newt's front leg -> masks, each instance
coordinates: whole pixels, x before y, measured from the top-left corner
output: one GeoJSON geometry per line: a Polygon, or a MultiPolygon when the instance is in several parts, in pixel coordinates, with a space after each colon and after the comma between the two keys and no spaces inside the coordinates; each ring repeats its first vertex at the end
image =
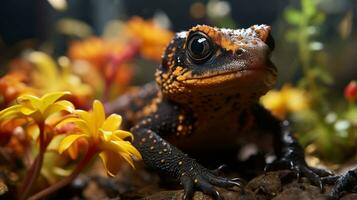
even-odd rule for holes
{"type": "Polygon", "coordinates": [[[280,122],[280,131],[276,132],[276,145],[277,149],[275,150],[279,158],[272,163],[271,163],[266,166],[266,170],[283,169],[289,169],[295,172],[298,178],[301,176],[308,178],[313,184],[319,186],[322,191],[323,187],[322,181],[320,177],[331,175],[331,173],[322,169],[315,168],[308,166],[305,160],[304,151],[300,144],[298,142],[293,135],[288,121],[284,120],[284,121],[280,122]]]}
{"type": "Polygon", "coordinates": [[[157,112],[144,119],[130,130],[135,135],[134,144],[142,154],[143,159],[146,164],[162,172],[170,175],[178,179],[184,187],[184,199],[188,200],[192,199],[195,190],[199,190],[217,199],[221,199],[220,195],[214,188],[214,186],[227,188],[235,186],[241,187],[239,180],[226,178],[215,175],[213,171],[209,170],[201,165],[194,159],[185,154],[177,148],[170,144],[159,135],[159,133],[164,134],[175,134],[171,131],[177,128],[172,126],[178,123],[174,121],[175,115],[168,113],[157,112]]]}
{"type": "Polygon", "coordinates": [[[286,120],[282,121],[278,119],[271,115],[271,113],[264,108],[259,105],[256,109],[256,114],[259,124],[270,130],[273,134],[274,140],[274,150],[278,158],[274,161],[266,166],[264,170],[268,171],[282,169],[289,169],[295,172],[297,177],[303,176],[307,178],[314,184],[320,187],[321,190],[323,190],[323,186],[322,181],[320,177],[331,175],[331,173],[325,170],[311,167],[306,164],[305,158],[304,151],[302,147],[293,135],[289,122],[286,120]]]}

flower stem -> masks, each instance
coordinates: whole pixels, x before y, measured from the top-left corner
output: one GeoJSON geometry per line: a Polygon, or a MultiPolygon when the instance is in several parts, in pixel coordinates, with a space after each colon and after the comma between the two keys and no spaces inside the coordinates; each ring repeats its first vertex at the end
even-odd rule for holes
{"type": "Polygon", "coordinates": [[[58,182],[43,190],[30,197],[29,200],[34,200],[41,199],[58,190],[72,182],[79,174],[89,162],[93,157],[95,155],[96,151],[92,149],[88,149],[88,150],[84,157],[77,166],[68,177],[65,178],[58,182]]]}
{"type": "Polygon", "coordinates": [[[43,136],[44,132],[44,123],[40,123],[39,125],[40,133],[40,149],[39,153],[35,159],[30,169],[31,170],[28,170],[26,175],[24,179],[23,186],[22,184],[20,195],[21,195],[19,199],[22,200],[26,199],[29,194],[30,193],[35,181],[36,181],[40,173],[42,167],[44,156],[47,146],[48,145],[44,144],[43,136]]]}
{"type": "Polygon", "coordinates": [[[138,51],[140,45],[139,41],[135,40],[131,40],[123,52],[118,55],[112,55],[109,60],[107,67],[108,72],[111,72],[105,75],[107,75],[105,82],[104,93],[102,98],[103,102],[108,102],[110,99],[110,92],[112,88],[112,86],[114,82],[119,69],[119,66],[124,63],[132,59],[138,51]]]}

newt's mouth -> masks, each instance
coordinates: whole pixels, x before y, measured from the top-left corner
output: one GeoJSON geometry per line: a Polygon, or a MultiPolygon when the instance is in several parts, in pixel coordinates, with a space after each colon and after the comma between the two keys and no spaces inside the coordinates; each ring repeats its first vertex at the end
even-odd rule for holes
{"type": "Polygon", "coordinates": [[[218,77],[223,77],[231,75],[233,75],[237,77],[240,75],[241,75],[246,71],[258,71],[263,69],[259,69],[258,68],[254,69],[243,69],[237,70],[226,72],[221,72],[209,75],[205,75],[195,76],[191,78],[188,78],[182,81],[185,82],[193,80],[201,80],[210,79],[214,79],[218,77]]]}
{"type": "Polygon", "coordinates": [[[226,82],[227,85],[248,84],[251,82],[257,82],[262,81],[265,85],[269,86],[274,84],[276,79],[277,73],[273,68],[265,67],[264,68],[258,67],[253,68],[245,68],[237,70],[226,72],[222,72],[214,74],[206,75],[202,75],[194,77],[181,77],[177,80],[180,82],[187,85],[191,85],[195,87],[201,87],[217,86],[224,87],[226,82]]]}

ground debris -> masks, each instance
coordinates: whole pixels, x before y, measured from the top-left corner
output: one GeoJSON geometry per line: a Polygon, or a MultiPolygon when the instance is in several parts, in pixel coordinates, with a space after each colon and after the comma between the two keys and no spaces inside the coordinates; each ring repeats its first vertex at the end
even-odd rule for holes
{"type": "MultiPolygon", "coordinates": [[[[113,178],[109,178],[102,176],[96,176],[82,177],[82,183],[84,179],[88,183],[83,185],[81,194],[71,199],[120,199],[129,200],[133,199],[138,200],[182,200],[183,194],[183,190],[174,182],[163,182],[155,172],[139,167],[135,171],[129,167],[123,167],[117,177],[113,178]]],[[[312,200],[321,200],[328,199],[328,194],[332,186],[326,185],[324,192],[320,191],[319,187],[312,185],[305,177],[297,181],[295,174],[288,170],[281,170],[279,171],[267,172],[255,177],[247,183],[244,189],[236,188],[227,189],[217,188],[224,200],[312,200]]],[[[196,192],[194,196],[193,200],[214,200],[201,192],[196,192]]],[[[340,200],[348,200],[357,199],[357,194],[346,194],[340,200]]]]}

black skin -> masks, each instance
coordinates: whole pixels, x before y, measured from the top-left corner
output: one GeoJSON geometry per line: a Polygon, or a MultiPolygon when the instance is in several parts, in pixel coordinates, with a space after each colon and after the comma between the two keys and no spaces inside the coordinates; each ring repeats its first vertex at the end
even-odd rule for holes
{"type": "Polygon", "coordinates": [[[179,106],[169,101],[165,101],[160,104],[158,111],[143,119],[146,123],[139,123],[139,125],[132,128],[131,130],[135,137],[134,144],[141,153],[146,164],[174,177],[180,180],[185,190],[184,199],[191,199],[196,188],[218,199],[221,199],[218,192],[212,187],[215,186],[226,187],[241,186],[240,182],[236,179],[232,179],[216,176],[214,172],[207,169],[185,154],[180,150],[173,146],[163,139],[166,136],[172,133],[172,130],[176,130],[177,121],[180,109],[179,106]],[[146,141],[142,141],[144,137],[146,141]]]}
{"type": "MultiPolygon", "coordinates": [[[[196,189],[217,199],[222,199],[215,187],[231,188],[235,186],[242,187],[241,179],[231,179],[217,175],[216,171],[207,169],[187,154],[184,149],[180,149],[173,144],[180,139],[176,135],[179,125],[191,126],[193,129],[215,123],[219,126],[229,126],[228,130],[240,130],[230,124],[222,123],[216,123],[217,118],[212,121],[202,123],[196,116],[205,118],[208,113],[214,116],[218,113],[228,116],[228,119],[240,119],[245,110],[254,120],[254,126],[264,132],[272,133],[273,139],[273,147],[278,159],[264,168],[268,170],[289,169],[296,173],[297,177],[303,176],[308,178],[313,183],[323,189],[322,181],[320,177],[330,175],[326,171],[309,167],[305,161],[303,148],[299,144],[293,135],[288,121],[278,119],[258,103],[258,97],[251,103],[242,105],[239,95],[224,96],[228,100],[238,104],[230,104],[224,101],[213,102],[212,107],[210,102],[201,104],[206,99],[198,96],[189,97],[171,92],[170,88],[165,88],[165,82],[175,87],[176,75],[173,71],[179,66],[191,71],[194,76],[206,76],[206,74],[224,71],[245,69],[251,66],[260,66],[264,63],[268,71],[274,68],[267,57],[272,49],[271,40],[257,37],[255,43],[244,45],[245,51],[238,51],[234,54],[226,52],[224,48],[218,46],[214,49],[219,49],[220,54],[214,54],[206,62],[192,63],[186,53],[184,44],[185,39],[177,36],[168,47],[164,55],[162,65],[158,68],[159,75],[156,76],[159,87],[154,84],[148,84],[136,94],[125,95],[109,106],[108,111],[123,114],[125,119],[130,119],[129,113],[142,113],[127,124],[134,135],[134,145],[141,153],[144,161],[147,165],[173,177],[180,181],[184,189],[183,200],[191,200],[196,189]],[[211,109],[202,113],[200,106],[206,106],[205,109],[211,109]],[[166,79],[164,74],[173,75],[171,79],[166,79]],[[193,105],[184,101],[195,100],[193,105]],[[184,116],[184,122],[180,121],[180,116],[184,116]],[[223,109],[232,106],[228,111],[223,109]],[[153,99],[158,99],[155,104],[153,99]],[[146,110],[151,107],[152,111],[146,110]]],[[[230,142],[223,133],[217,133],[217,139],[227,139],[223,143],[230,142]]],[[[237,120],[238,127],[248,122],[237,120]]],[[[192,135],[183,136],[192,139],[192,135]]],[[[247,119],[247,115],[243,115],[243,119],[247,119]]],[[[254,81],[258,84],[263,81],[254,81]]],[[[208,91],[213,91],[211,86],[208,91]]],[[[234,37],[232,34],[226,37],[234,37]]],[[[214,132],[221,129],[213,129],[214,132]]],[[[191,133],[195,135],[195,129],[191,133]]],[[[251,36],[247,36],[251,41],[251,36]]],[[[192,90],[194,94],[196,90],[192,90]]],[[[196,146],[199,148],[204,146],[196,146]]]]}
{"type": "MultiPolygon", "coordinates": [[[[218,176],[214,170],[210,170],[198,163],[195,159],[190,157],[179,149],[172,145],[165,139],[174,135],[178,124],[178,115],[182,112],[182,108],[176,103],[164,98],[159,105],[157,111],[143,118],[141,121],[131,128],[131,131],[135,136],[134,145],[141,152],[143,159],[147,165],[152,167],[163,173],[176,178],[180,181],[184,189],[184,195],[183,199],[188,200],[192,199],[195,190],[199,190],[217,199],[222,199],[219,193],[214,187],[230,188],[235,186],[242,187],[242,183],[240,179],[234,178],[234,179],[218,176]]],[[[313,183],[322,189],[323,185],[320,176],[326,176],[330,174],[323,170],[309,167],[305,162],[303,149],[292,134],[288,120],[282,121],[276,118],[267,110],[257,103],[252,108],[254,116],[256,120],[257,126],[266,131],[273,133],[274,143],[274,150],[278,158],[275,162],[268,164],[265,168],[266,171],[283,169],[289,169],[295,172],[298,177],[302,176],[306,177],[313,183]]],[[[194,123],[194,118],[188,118],[187,123],[194,123]]],[[[148,95],[152,95],[155,92],[144,92],[148,95]]],[[[156,88],[152,85],[144,87],[156,88]]],[[[131,107],[136,107],[133,101],[131,107]]],[[[185,115],[191,115],[188,111],[185,115]]],[[[138,96],[144,97],[139,94],[138,96]]]]}
{"type": "Polygon", "coordinates": [[[357,191],[357,168],[355,168],[351,170],[342,175],[336,176],[331,176],[322,178],[323,183],[330,184],[334,184],[334,186],[328,195],[332,198],[329,199],[335,200],[339,199],[343,194],[348,192],[352,192],[356,193],[357,191]]]}

